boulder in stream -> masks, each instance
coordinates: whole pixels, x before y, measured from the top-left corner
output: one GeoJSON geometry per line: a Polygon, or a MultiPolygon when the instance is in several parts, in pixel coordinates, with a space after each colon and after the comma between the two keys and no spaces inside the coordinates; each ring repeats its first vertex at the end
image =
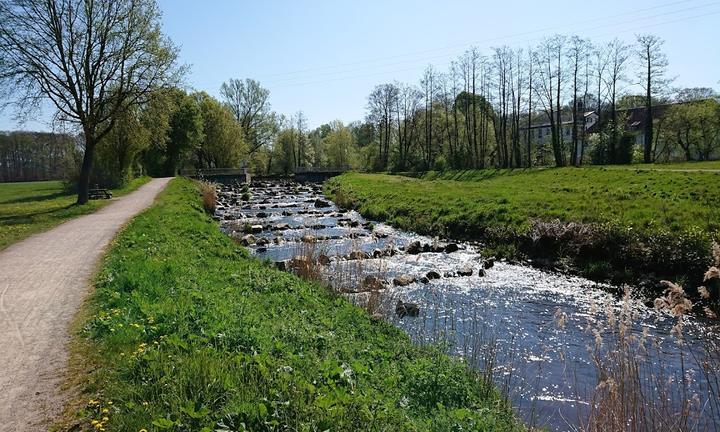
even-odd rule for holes
{"type": "Polygon", "coordinates": [[[406,248],[406,252],[409,254],[414,254],[412,255],[419,254],[422,250],[422,246],[420,242],[421,241],[413,241],[413,242],[409,244],[406,248]]]}
{"type": "Polygon", "coordinates": [[[254,235],[250,234],[244,236],[240,239],[240,243],[244,246],[248,246],[252,245],[256,243],[256,239],[254,235]]]}
{"type": "Polygon", "coordinates": [[[419,305],[416,303],[408,302],[404,302],[399,300],[396,305],[395,311],[398,317],[402,318],[406,316],[413,317],[418,317],[420,310],[419,305]]]}
{"type": "Polygon", "coordinates": [[[259,233],[263,231],[263,226],[261,225],[251,225],[250,228],[250,232],[253,233],[259,233]]]}
{"type": "Polygon", "coordinates": [[[493,257],[489,257],[491,258],[487,258],[483,263],[483,267],[484,269],[488,269],[493,267],[495,262],[495,258],[493,257]]]}
{"type": "Polygon", "coordinates": [[[321,199],[319,198],[314,201],[314,207],[318,208],[322,208],[331,207],[331,203],[321,199]]]}
{"type": "Polygon", "coordinates": [[[377,291],[381,290],[385,288],[385,281],[375,275],[367,275],[361,283],[361,291],[377,291]]]}
{"type": "Polygon", "coordinates": [[[317,240],[318,239],[314,236],[310,234],[306,234],[301,237],[301,241],[304,243],[315,243],[317,240]]]}
{"type": "Polygon", "coordinates": [[[460,276],[472,276],[472,275],[474,271],[472,267],[467,265],[466,265],[457,270],[457,274],[460,276]]]}
{"type": "Polygon", "coordinates": [[[353,251],[348,254],[347,259],[350,260],[361,260],[370,258],[369,254],[363,251],[353,251]]]}
{"type": "Polygon", "coordinates": [[[430,280],[439,279],[441,276],[438,272],[434,271],[428,271],[425,276],[430,280]]]}
{"type": "Polygon", "coordinates": [[[446,253],[452,253],[458,251],[459,249],[458,245],[454,243],[450,243],[445,246],[444,251],[446,253]]]}
{"type": "Polygon", "coordinates": [[[412,276],[408,275],[398,275],[400,276],[396,276],[393,280],[393,285],[403,287],[411,284],[415,282],[416,282],[416,278],[412,276]]]}

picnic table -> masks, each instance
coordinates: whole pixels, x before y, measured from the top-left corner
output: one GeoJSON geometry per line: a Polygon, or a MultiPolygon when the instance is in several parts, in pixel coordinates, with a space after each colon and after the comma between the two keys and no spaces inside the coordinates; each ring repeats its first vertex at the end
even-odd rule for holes
{"type": "Polygon", "coordinates": [[[93,200],[100,199],[112,199],[112,192],[104,188],[100,188],[97,184],[89,190],[89,199],[93,200]]]}

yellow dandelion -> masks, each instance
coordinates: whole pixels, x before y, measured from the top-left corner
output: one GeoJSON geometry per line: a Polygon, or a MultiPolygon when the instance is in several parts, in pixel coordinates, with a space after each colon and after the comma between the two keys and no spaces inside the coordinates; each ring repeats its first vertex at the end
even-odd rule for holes
{"type": "Polygon", "coordinates": [[[138,431],[140,432],[147,432],[147,429],[143,428],[138,431]]]}
{"type": "Polygon", "coordinates": [[[92,420],[91,423],[91,425],[95,426],[96,425],[100,422],[97,420],[92,420]]]}
{"type": "Polygon", "coordinates": [[[102,421],[105,422],[109,421],[109,418],[108,417],[104,417],[103,416],[102,421]]]}
{"type": "Polygon", "coordinates": [[[109,413],[109,409],[107,408],[103,408],[102,411],[102,413],[109,413]]]}
{"type": "Polygon", "coordinates": [[[112,405],[114,403],[110,400],[108,401],[107,402],[108,405],[112,405]]]}

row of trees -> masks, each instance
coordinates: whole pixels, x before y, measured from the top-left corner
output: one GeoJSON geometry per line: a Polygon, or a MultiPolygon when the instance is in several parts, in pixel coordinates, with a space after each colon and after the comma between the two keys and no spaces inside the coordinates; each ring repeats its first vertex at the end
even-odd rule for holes
{"type": "Polygon", "coordinates": [[[632,140],[624,125],[632,107],[643,106],[643,161],[672,156],[679,148],[686,158],[709,158],[717,151],[720,112],[716,95],[708,89],[681,92],[677,99],[687,103],[666,108],[670,82],[661,40],[651,35],[639,35],[632,47],[618,40],[598,45],[577,36],[551,36],[536,46],[519,49],[500,47],[483,54],[474,47],[463,54],[444,73],[429,66],[417,84],[390,83],[377,86],[368,97],[366,121],[345,125],[337,121],[309,130],[302,112],[286,118],[271,111],[268,90],[252,79],[232,79],[222,85],[220,101],[203,92],[187,92],[179,88],[186,68],[177,62],[178,49],[161,31],[156,0],[0,0],[0,92],[5,105],[13,104],[20,115],[31,116],[43,100],[55,106],[55,121],[76,126],[78,138],[59,155],[56,147],[40,139],[23,149],[17,135],[2,145],[3,174],[17,179],[46,177],[58,172],[59,160],[80,159],[78,170],[78,203],[86,203],[90,181],[117,184],[138,173],[169,176],[181,168],[234,167],[247,160],[255,173],[287,173],[304,166],[348,165],[359,169],[384,170],[503,167],[580,164],[589,159],[599,164],[632,161],[632,140]],[[550,139],[542,139],[532,132],[537,122],[547,123],[550,139]],[[590,130],[584,115],[590,109],[600,118],[590,130]],[[627,88],[635,82],[644,90],[641,96],[628,95],[627,88]]]}
{"type": "Polygon", "coordinates": [[[15,181],[37,181],[67,178],[74,170],[81,156],[76,146],[76,141],[73,136],[66,134],[60,134],[36,132],[11,132],[7,133],[0,133],[0,182],[15,181]]]}
{"type": "MultiPolygon", "coordinates": [[[[623,120],[630,108],[643,107],[643,162],[651,162],[669,153],[657,150],[659,137],[668,136],[664,143],[688,146],[668,130],[659,135],[658,105],[670,102],[670,80],[667,76],[668,61],[662,50],[663,41],[652,35],[638,35],[633,46],[617,40],[598,45],[577,36],[554,35],[533,47],[513,49],[506,47],[496,48],[484,54],[473,47],[451,63],[449,70],[442,73],[429,66],[417,85],[396,82],[378,85],[368,97],[366,122],[372,126],[375,156],[369,169],[424,169],[449,166],[454,168],[521,167],[552,163],[557,166],[582,163],[591,157],[588,151],[589,132],[602,132],[601,154],[596,150],[594,160],[601,163],[618,163],[626,159],[623,155],[629,141],[623,120]],[[540,122],[549,129],[549,140],[539,140],[532,130],[540,122]],[[584,115],[591,110],[600,115],[597,125],[589,130],[584,115]],[[635,83],[644,93],[636,97],[627,92],[635,83]]],[[[684,103],[691,94],[697,100],[708,100],[704,106],[708,116],[718,119],[717,98],[710,89],[693,89],[676,98],[684,103]]],[[[707,127],[702,139],[705,150],[717,148],[717,122],[711,119],[703,122],[707,127]]]]}

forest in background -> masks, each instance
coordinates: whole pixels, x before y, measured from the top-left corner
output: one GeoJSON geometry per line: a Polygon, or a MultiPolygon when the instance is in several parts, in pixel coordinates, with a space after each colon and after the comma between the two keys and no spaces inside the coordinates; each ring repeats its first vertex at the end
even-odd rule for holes
{"type": "MultiPolygon", "coordinates": [[[[668,62],[662,50],[663,41],[653,35],[638,35],[633,45],[616,40],[598,45],[577,36],[554,35],[533,47],[513,49],[505,46],[484,53],[473,47],[454,60],[445,72],[428,65],[418,83],[379,83],[367,97],[366,118],[346,124],[338,119],[311,130],[303,111],[288,116],[272,111],[269,90],[253,79],[231,79],[221,85],[219,99],[201,91],[188,91],[175,86],[153,90],[144,101],[116,114],[111,131],[99,141],[94,156],[93,183],[116,187],[139,175],[174,175],[181,169],[231,168],[247,165],[254,175],[290,175],[299,167],[344,167],[364,171],[412,171],[581,165],[716,159],[720,154],[720,98],[711,88],[673,88],[667,73],[668,62]],[[590,113],[597,115],[590,126],[587,119],[590,113]],[[642,95],[630,92],[642,87],[642,95]]],[[[84,141],[80,135],[14,132],[0,135],[0,181],[21,181],[77,177],[82,159],[84,141]]]]}

